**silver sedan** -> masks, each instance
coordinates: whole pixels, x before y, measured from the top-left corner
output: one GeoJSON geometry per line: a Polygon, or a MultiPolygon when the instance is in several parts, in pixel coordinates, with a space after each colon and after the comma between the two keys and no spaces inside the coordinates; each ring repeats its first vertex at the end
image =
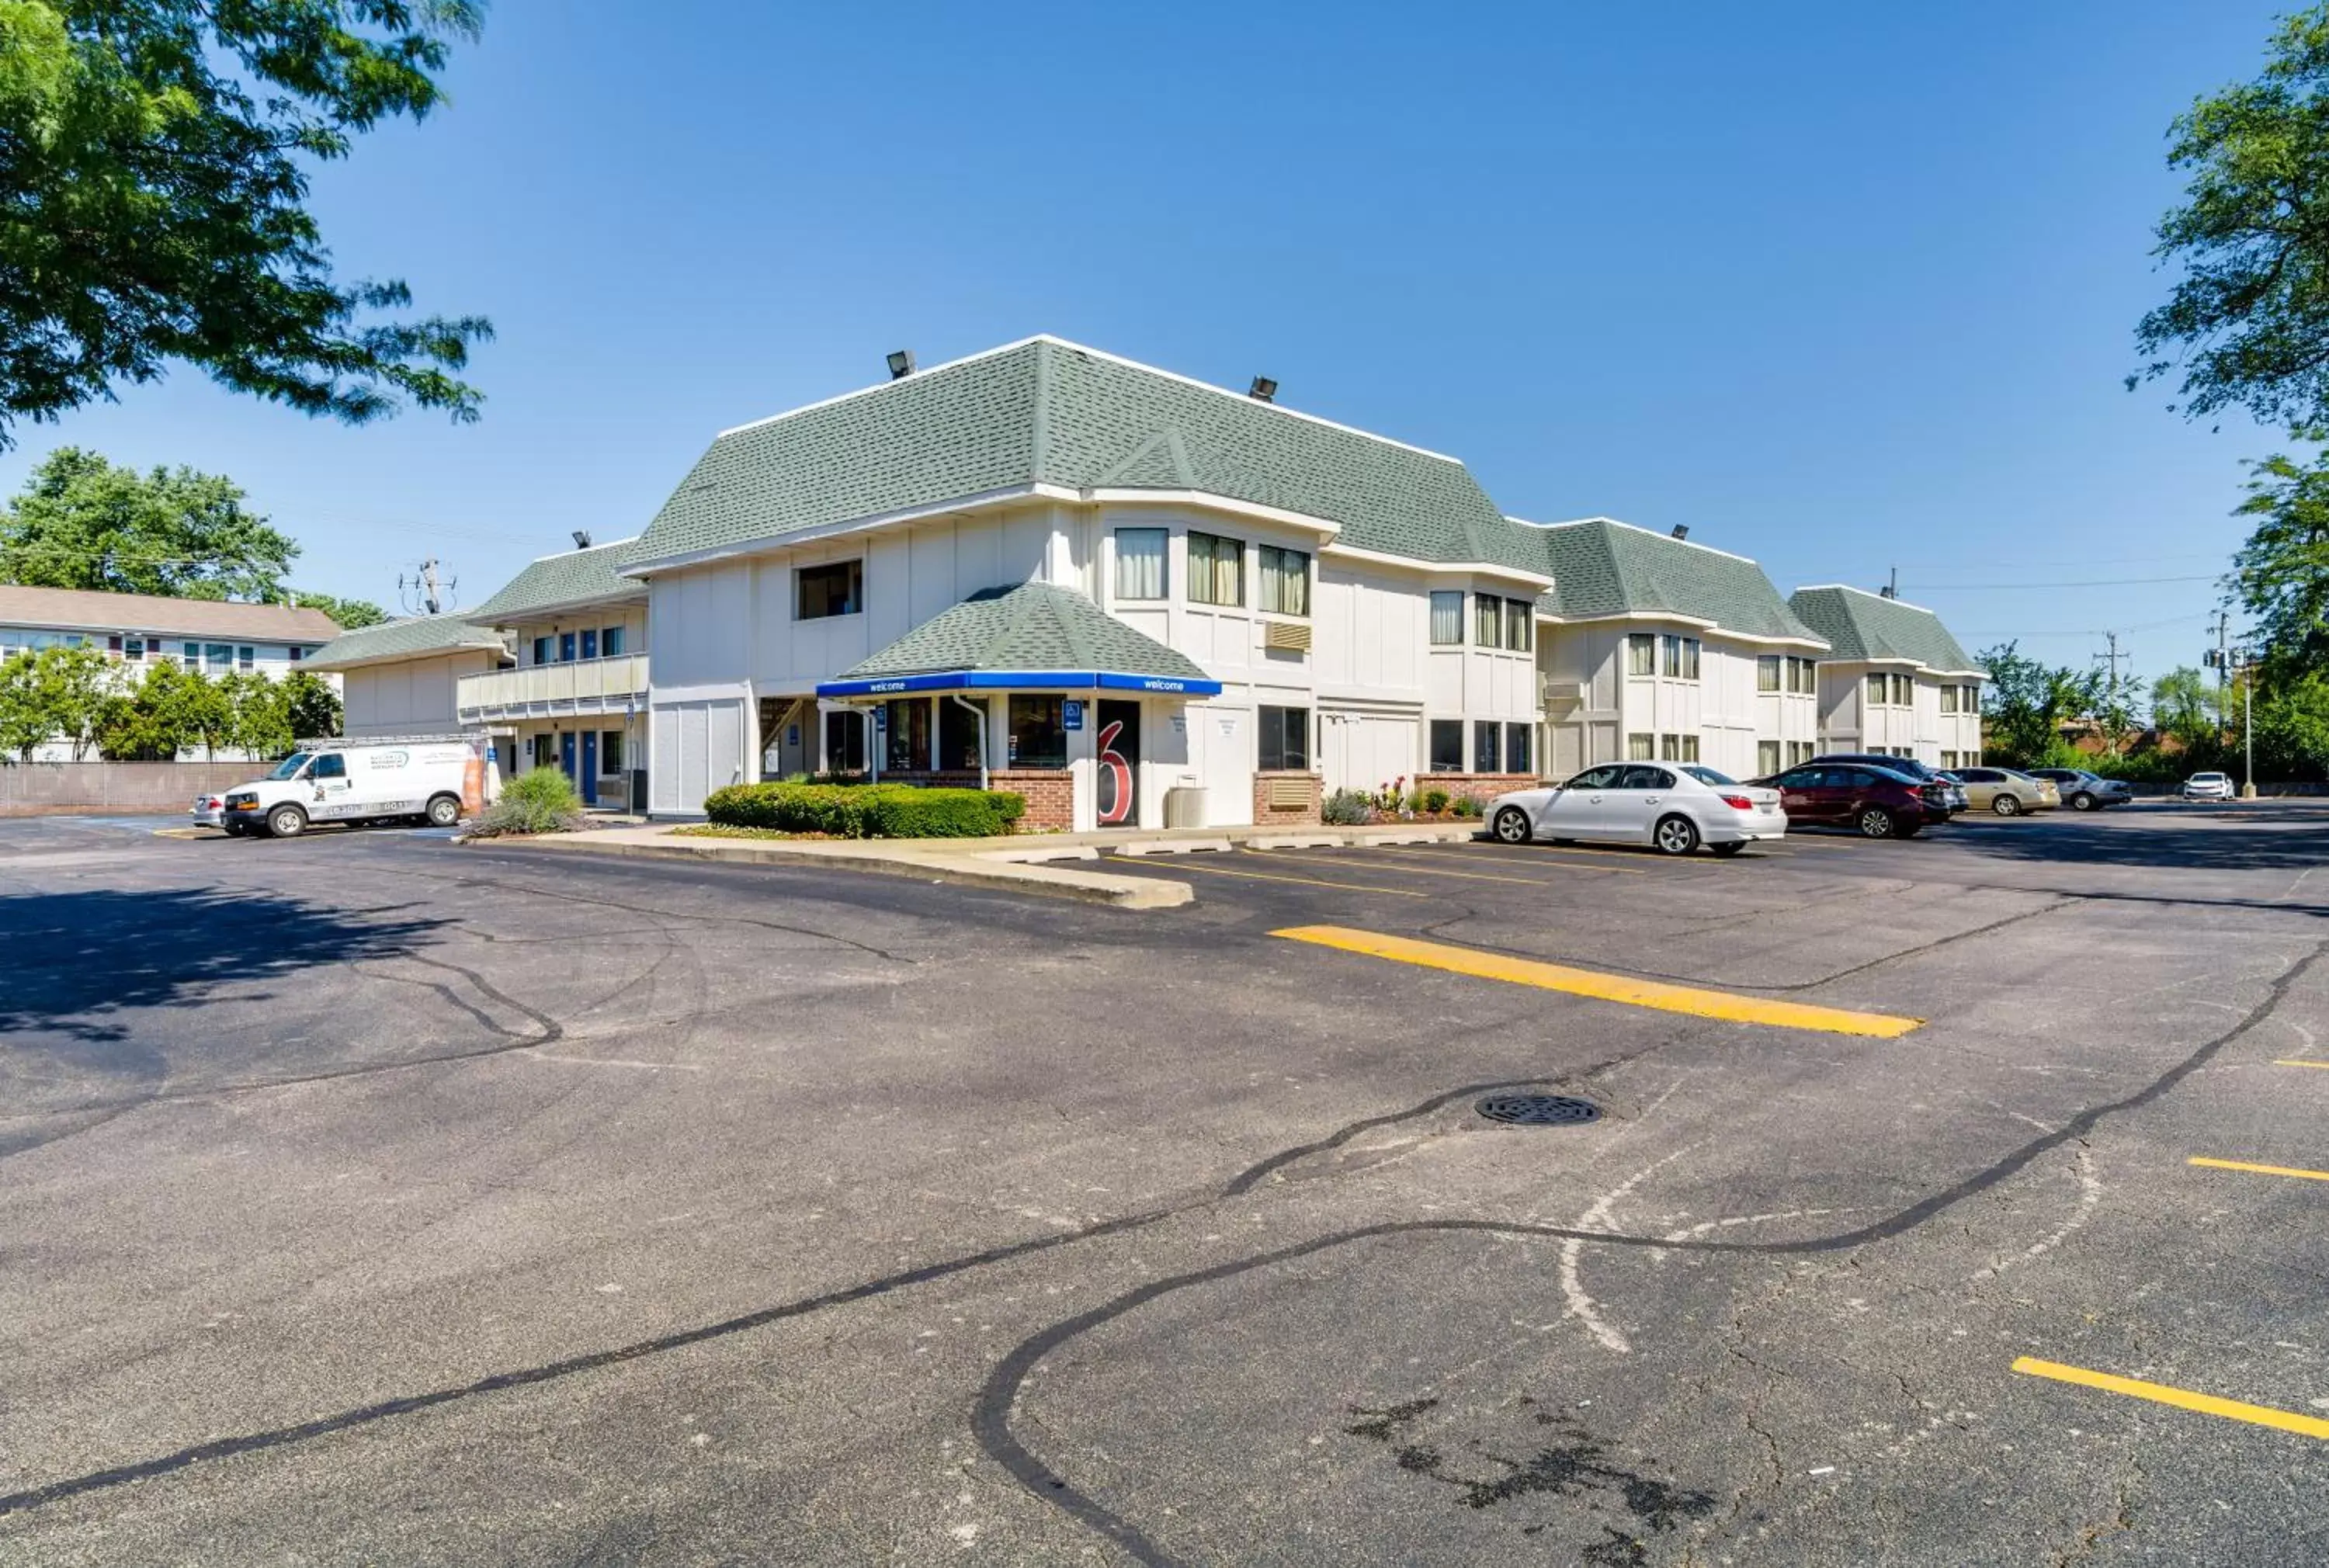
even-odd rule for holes
{"type": "Polygon", "coordinates": [[[1523,843],[1538,839],[1648,844],[1671,856],[1690,854],[1703,844],[1719,856],[1735,855],[1749,842],[1783,838],[1788,823],[1777,790],[1740,784],[1711,767],[1624,762],[1590,768],[1558,786],[1521,791],[1495,798],[1486,813],[1491,832],[1500,842],[1523,843]]]}

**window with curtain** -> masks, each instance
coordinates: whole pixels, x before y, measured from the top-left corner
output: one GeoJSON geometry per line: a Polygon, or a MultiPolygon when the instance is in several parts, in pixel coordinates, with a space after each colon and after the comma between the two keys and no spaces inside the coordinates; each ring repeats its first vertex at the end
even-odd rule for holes
{"type": "Polygon", "coordinates": [[[1266,706],[1259,707],[1258,767],[1264,771],[1306,771],[1309,767],[1308,736],[1308,709],[1266,706]]]}
{"type": "Polygon", "coordinates": [[[1475,595],[1475,616],[1474,643],[1477,647],[1492,649],[1503,646],[1503,624],[1502,600],[1497,596],[1475,595]]]}
{"type": "Polygon", "coordinates": [[[1460,645],[1463,642],[1462,618],[1464,596],[1463,592],[1452,590],[1434,590],[1429,595],[1430,641],[1433,645],[1460,645]]]}
{"type": "Polygon", "coordinates": [[[1701,759],[1700,749],[1701,738],[1696,733],[1681,737],[1681,761],[1687,764],[1697,764],[1701,759]]]}
{"type": "Polygon", "coordinates": [[[1672,762],[1682,761],[1680,750],[1680,737],[1673,734],[1662,734],[1659,737],[1659,760],[1672,762]]]}
{"type": "Polygon", "coordinates": [[[1693,638],[1678,638],[1681,662],[1680,679],[1694,681],[1700,680],[1702,647],[1700,640],[1693,638]]]}
{"type": "Polygon", "coordinates": [[[1777,741],[1759,741],[1758,747],[1757,765],[1759,775],[1767,776],[1777,773],[1783,765],[1781,743],[1777,741]]]}
{"type": "Polygon", "coordinates": [[[1127,528],[1115,530],[1115,597],[1119,600],[1159,600],[1167,596],[1167,530],[1154,528],[1127,528]]]}
{"type": "Polygon", "coordinates": [[[930,766],[930,700],[923,698],[892,699],[885,703],[887,724],[882,765],[885,772],[926,771],[930,766]]]}
{"type": "Polygon", "coordinates": [[[1655,662],[1656,639],[1650,634],[1632,634],[1627,635],[1627,673],[1634,676],[1651,676],[1656,671],[1655,662]]]}
{"type": "Polygon", "coordinates": [[[1474,726],[1474,773],[1495,774],[1502,772],[1501,751],[1502,726],[1493,721],[1476,721],[1474,726]]]}
{"type": "Polygon", "coordinates": [[[1530,601],[1513,598],[1504,601],[1504,646],[1509,650],[1519,652],[1532,651],[1532,606],[1530,601]]]}
{"type": "Polygon", "coordinates": [[[1258,550],[1261,611],[1299,616],[1310,615],[1310,557],[1307,552],[1264,545],[1258,550]]]}
{"type": "Polygon", "coordinates": [[[1017,768],[1058,768],[1066,766],[1067,751],[1062,698],[1057,696],[1015,695],[1009,698],[1007,714],[1008,737],[1007,766],[1017,768]]]}
{"type": "Polygon", "coordinates": [[[1532,727],[1523,723],[1508,723],[1505,727],[1504,746],[1506,771],[1516,774],[1532,772],[1532,727]]]}
{"type": "Polygon", "coordinates": [[[1461,720],[1434,719],[1429,724],[1429,770],[1434,773],[1457,773],[1464,771],[1463,741],[1463,725],[1461,720]]]}
{"type": "Polygon", "coordinates": [[[1979,698],[1980,687],[1976,684],[1968,684],[1964,687],[1963,711],[1969,714],[1978,713],[1981,709],[1979,698]]]}
{"type": "MultiPolygon", "coordinates": [[[[1782,660],[1780,656],[1758,656],[1757,664],[1758,692],[1775,693],[1781,690],[1782,660]]],[[[1787,672],[1792,676],[1792,669],[1787,672]]]]}
{"type": "Polygon", "coordinates": [[[1939,711],[1945,714],[1954,714],[1959,711],[1960,688],[1952,684],[1944,684],[1939,687],[1939,711]]]}
{"type": "Polygon", "coordinates": [[[1887,703],[1889,695],[1888,677],[1881,672],[1873,672],[1866,677],[1866,701],[1872,705],[1883,705],[1887,703]]]}
{"type": "Polygon", "coordinates": [[[1679,678],[1681,674],[1681,639],[1672,634],[1660,637],[1660,671],[1665,678],[1679,678]]]}
{"type": "Polygon", "coordinates": [[[1627,758],[1631,761],[1644,761],[1652,760],[1654,756],[1655,737],[1648,733],[1628,733],[1627,741],[1627,758]]]}
{"type": "Polygon", "coordinates": [[[1911,677],[1896,673],[1892,678],[1892,699],[1894,705],[1905,707],[1912,704],[1913,684],[1911,677]]]}
{"type": "Polygon", "coordinates": [[[1189,587],[1187,596],[1191,602],[1229,606],[1241,606],[1244,603],[1242,580],[1243,544],[1240,540],[1193,530],[1187,536],[1189,587]]]}

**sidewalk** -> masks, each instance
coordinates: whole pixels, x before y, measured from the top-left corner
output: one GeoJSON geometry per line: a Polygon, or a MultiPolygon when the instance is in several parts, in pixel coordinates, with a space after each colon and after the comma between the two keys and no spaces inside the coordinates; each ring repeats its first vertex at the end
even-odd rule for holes
{"type": "Polygon", "coordinates": [[[1476,822],[1379,825],[1357,828],[1242,828],[1029,835],[999,839],[842,840],[768,840],[674,834],[674,824],[596,829],[569,834],[476,840],[491,848],[854,870],[1061,897],[1134,909],[1170,908],[1193,901],[1193,888],[1187,883],[1064,867],[1059,862],[1096,861],[1106,849],[1121,855],[1162,856],[1257,848],[1336,847],[1471,840],[1481,829],[1476,822]]]}

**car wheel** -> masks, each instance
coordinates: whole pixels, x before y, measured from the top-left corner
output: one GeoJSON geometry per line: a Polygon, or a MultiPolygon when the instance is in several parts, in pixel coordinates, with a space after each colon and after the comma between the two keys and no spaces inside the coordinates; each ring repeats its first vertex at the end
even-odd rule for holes
{"type": "Polygon", "coordinates": [[[1655,827],[1653,838],[1655,845],[1661,852],[1672,856],[1683,856],[1693,853],[1700,844],[1700,835],[1695,826],[1688,818],[1678,815],[1670,815],[1660,820],[1655,827]]]}
{"type": "Polygon", "coordinates": [[[2001,793],[1994,798],[1992,808],[1994,814],[2003,817],[2013,817],[2020,814],[2023,809],[2018,798],[2012,793],[2001,793]]]}
{"type": "Polygon", "coordinates": [[[1532,829],[1525,812],[1516,807],[1507,807],[1497,812],[1493,824],[1493,831],[1498,840],[1510,844],[1528,843],[1532,836],[1532,829]]]}
{"type": "Polygon", "coordinates": [[[426,815],[428,822],[433,827],[445,828],[454,826],[460,820],[461,803],[458,799],[448,794],[440,794],[429,801],[426,815]]]}
{"type": "Polygon", "coordinates": [[[288,839],[299,836],[307,825],[307,820],[303,811],[297,805],[287,804],[278,807],[270,812],[267,820],[268,830],[270,836],[288,839]]]}
{"type": "Polygon", "coordinates": [[[2083,792],[2072,794],[2069,803],[2074,810],[2084,812],[2095,810],[2099,803],[2092,794],[2083,792]]]}
{"type": "Polygon", "coordinates": [[[1710,845],[1712,853],[1721,858],[1730,858],[1740,854],[1746,846],[1746,841],[1740,840],[1710,845]]]}
{"type": "Polygon", "coordinates": [[[1856,826],[1862,836],[1873,839],[1889,839],[1900,833],[1899,822],[1891,812],[1884,808],[1872,806],[1862,811],[1856,820],[1856,826]]]}

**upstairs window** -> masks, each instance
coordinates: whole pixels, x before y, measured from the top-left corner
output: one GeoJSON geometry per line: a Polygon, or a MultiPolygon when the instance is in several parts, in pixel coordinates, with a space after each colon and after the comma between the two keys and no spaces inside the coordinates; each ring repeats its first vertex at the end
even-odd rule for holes
{"type": "Polygon", "coordinates": [[[1295,616],[1307,616],[1310,613],[1309,553],[1264,545],[1259,549],[1260,602],[1259,606],[1262,611],[1295,616]]]}
{"type": "Polygon", "coordinates": [[[620,655],[625,652],[626,629],[622,624],[605,627],[600,634],[600,644],[602,654],[609,658],[620,655]]]}
{"type": "Polygon", "coordinates": [[[1503,602],[1499,596],[1483,594],[1475,596],[1475,644],[1482,648],[1494,649],[1504,646],[1504,632],[1503,602]]]}
{"type": "MultiPolygon", "coordinates": [[[[1504,601],[1504,645],[1508,650],[1525,653],[1532,650],[1532,604],[1529,601],[1513,598],[1504,601]]],[[[1526,771],[1524,767],[1516,767],[1513,771],[1526,771]]]]}
{"type": "Polygon", "coordinates": [[[1162,600],[1167,596],[1167,530],[1160,528],[1127,528],[1115,530],[1115,597],[1120,601],[1162,600]]]}
{"type": "Polygon", "coordinates": [[[863,560],[852,560],[797,569],[796,577],[796,618],[803,621],[860,614],[863,609],[863,560]]]}
{"type": "MultiPolygon", "coordinates": [[[[1462,618],[1464,597],[1463,592],[1452,590],[1433,590],[1429,596],[1429,637],[1432,644],[1440,646],[1461,645],[1463,642],[1462,618]]],[[[1460,771],[1460,740],[1458,742],[1457,765],[1442,771],[1460,771]]]]}
{"type": "MultiPolygon", "coordinates": [[[[1757,657],[1757,678],[1759,692],[1774,693],[1781,691],[1782,673],[1782,656],[1765,655],[1757,657]]],[[[1786,662],[1789,667],[1785,672],[1791,678],[1793,660],[1789,660],[1786,662]]]]}
{"type": "Polygon", "coordinates": [[[1939,689],[1939,711],[1944,714],[1954,714],[1959,711],[1961,688],[1953,684],[1943,684],[1939,689]]]}
{"type": "Polygon", "coordinates": [[[1627,674],[1634,676],[1650,676],[1655,673],[1655,637],[1648,634],[1631,634],[1627,637],[1627,674]]]}
{"type": "Polygon", "coordinates": [[[543,665],[552,662],[552,639],[546,635],[537,635],[532,641],[532,662],[535,665],[543,665]]]}
{"type": "Polygon", "coordinates": [[[1243,606],[1243,543],[1238,540],[1192,530],[1187,536],[1189,588],[1187,596],[1191,602],[1233,607],[1243,606]]]}
{"type": "Polygon", "coordinates": [[[1807,658],[1789,658],[1788,662],[1788,691],[1797,694],[1815,694],[1816,664],[1814,660],[1807,658]]]}
{"type": "Polygon", "coordinates": [[[1688,681],[1697,681],[1700,675],[1701,643],[1696,639],[1670,635],[1662,638],[1663,674],[1669,678],[1688,681]]]}
{"type": "Polygon", "coordinates": [[[1872,705],[1884,705],[1888,702],[1889,690],[1888,677],[1881,672],[1868,674],[1866,681],[1866,701],[1872,705]]]}
{"type": "Polygon", "coordinates": [[[1913,685],[1911,677],[1902,674],[1894,674],[1891,679],[1893,706],[1909,707],[1912,703],[1913,685]]]}

